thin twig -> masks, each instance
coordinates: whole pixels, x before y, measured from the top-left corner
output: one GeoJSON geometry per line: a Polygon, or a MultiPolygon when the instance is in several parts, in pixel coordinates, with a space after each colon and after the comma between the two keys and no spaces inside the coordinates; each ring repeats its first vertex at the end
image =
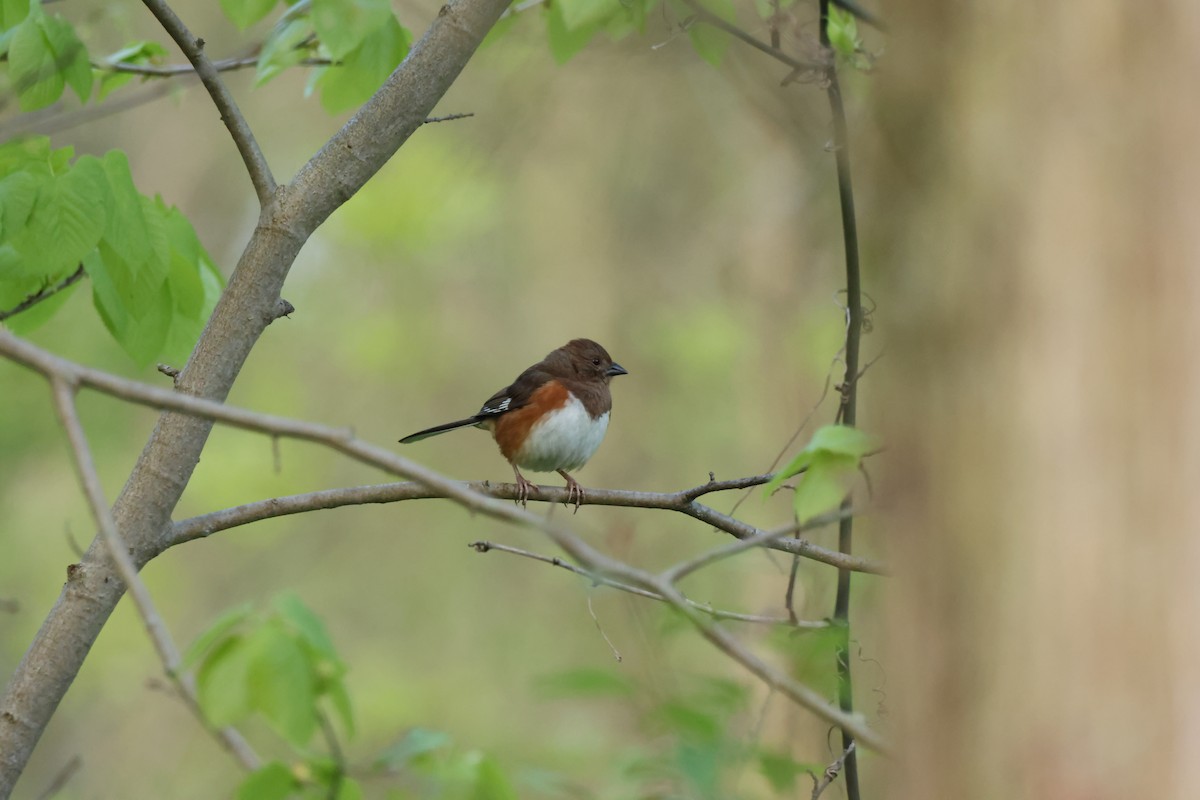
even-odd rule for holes
{"type": "Polygon", "coordinates": [[[38,800],[50,800],[59,794],[82,765],[83,761],[81,756],[77,754],[70,758],[58,772],[53,779],[38,796],[38,800]]]}
{"type": "MultiPolygon", "coordinates": [[[[857,227],[851,170],[847,120],[837,72],[836,59],[830,59],[824,82],[832,116],[834,153],[841,211],[846,274],[847,324],[845,355],[846,368],[839,409],[840,421],[849,426],[856,425],[860,350],[863,325],[863,310],[857,227]]],[[[853,714],[853,688],[849,652],[845,643],[834,649],[838,679],[838,705],[844,713],[853,714]]],[[[845,751],[844,772],[848,800],[859,800],[860,793],[854,735],[843,727],[842,742],[845,751]]],[[[839,569],[833,619],[849,631],[851,572],[839,569]]],[[[823,49],[830,50],[829,21],[831,0],[819,0],[820,19],[819,38],[823,49]]],[[[839,524],[839,551],[848,555],[852,552],[853,518],[848,516],[839,524]]],[[[846,498],[842,507],[848,507],[851,498],[846,498]]]]}
{"type": "Polygon", "coordinates": [[[15,306],[7,310],[0,310],[0,323],[32,307],[54,295],[66,289],[83,278],[85,273],[82,263],[74,272],[54,285],[45,287],[27,297],[15,306]]]}
{"type": "Polygon", "coordinates": [[[94,519],[119,574],[135,604],[167,675],[193,714],[247,770],[257,769],[260,761],[249,745],[234,728],[215,728],[208,723],[199,704],[192,675],[181,669],[181,657],[138,572],[120,535],[101,486],[87,439],[74,403],[75,386],[61,377],[51,379],[56,411],[68,437],[77,471],[94,519]]]}
{"type": "Polygon", "coordinates": [[[837,777],[841,772],[846,762],[855,753],[856,744],[852,741],[838,758],[825,769],[820,780],[813,776],[814,786],[811,796],[811,800],[816,800],[837,777]]]}
{"type": "Polygon", "coordinates": [[[328,787],[327,799],[335,800],[339,797],[349,766],[335,730],[327,714],[318,709],[317,718],[323,735],[326,741],[334,768],[334,773],[328,787]]]}
{"type": "Polygon", "coordinates": [[[424,124],[431,124],[473,117],[475,116],[475,112],[468,112],[464,113],[457,113],[436,117],[429,117],[424,120],[424,124]]]}
{"type": "Polygon", "coordinates": [[[596,628],[608,646],[614,658],[618,662],[622,662],[623,658],[620,652],[613,643],[601,624],[597,615],[594,610],[592,602],[592,594],[589,592],[586,599],[588,611],[594,623],[596,628]]]}
{"type": "Polygon", "coordinates": [[[205,41],[194,36],[182,21],[164,0],[142,0],[146,6],[180,48],[191,64],[211,97],[233,139],[247,170],[261,206],[266,207],[274,195],[277,185],[266,160],[248,124],[212,62],[203,51],[205,41]]]}
{"type": "Polygon", "coordinates": [[[792,68],[794,72],[819,72],[826,69],[826,64],[818,62],[802,61],[775,47],[758,39],[739,27],[729,22],[705,8],[698,0],[683,0],[694,13],[695,19],[725,32],[792,68]]]}
{"type": "Polygon", "coordinates": [[[802,523],[789,525],[770,531],[763,532],[716,549],[679,563],[659,574],[661,578],[670,583],[676,583],[684,577],[716,562],[733,556],[750,549],[765,547],[784,537],[821,527],[853,516],[857,512],[848,508],[842,508],[820,515],[802,523]]]}
{"type": "MultiPolygon", "coordinates": [[[[504,552],[555,566],[586,578],[594,583],[606,586],[641,597],[667,603],[663,596],[583,569],[561,559],[506,545],[485,541],[476,541],[468,545],[478,552],[485,553],[492,551],[504,552]]],[[[709,605],[686,599],[688,605],[716,619],[763,624],[782,625],[803,629],[819,629],[829,627],[829,623],[824,620],[793,620],[783,617],[756,615],[717,609],[709,605]]]]}
{"type": "MultiPolygon", "coordinates": [[[[93,61],[92,68],[101,71],[131,74],[147,78],[165,78],[196,74],[196,67],[191,64],[174,64],[160,66],[137,64],[127,62],[93,61]]],[[[219,73],[257,67],[261,56],[249,56],[224,59],[211,62],[214,70],[219,73]]],[[[330,66],[337,63],[330,59],[319,57],[309,57],[297,62],[298,65],[311,67],[330,66]]]]}

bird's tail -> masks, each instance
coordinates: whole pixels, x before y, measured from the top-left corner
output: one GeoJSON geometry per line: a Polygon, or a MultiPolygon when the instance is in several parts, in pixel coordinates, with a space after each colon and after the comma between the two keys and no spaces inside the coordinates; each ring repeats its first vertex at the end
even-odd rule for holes
{"type": "Polygon", "coordinates": [[[407,444],[415,442],[446,432],[460,428],[478,424],[478,419],[473,417],[443,424],[419,431],[400,439],[399,442],[407,444]]]}

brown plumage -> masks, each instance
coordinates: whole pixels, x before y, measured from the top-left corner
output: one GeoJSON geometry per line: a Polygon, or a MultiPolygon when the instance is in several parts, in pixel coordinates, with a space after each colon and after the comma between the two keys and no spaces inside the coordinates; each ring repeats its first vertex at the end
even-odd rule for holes
{"type": "Polygon", "coordinates": [[[579,508],[585,491],[567,471],[581,468],[598,446],[605,433],[612,404],[609,382],[617,375],[627,374],[626,370],[614,362],[603,347],[590,339],[575,339],[548,354],[543,360],[522,372],[513,383],[492,395],[474,416],[426,429],[401,439],[401,443],[410,443],[458,428],[473,426],[484,428],[492,433],[502,453],[512,466],[518,487],[518,499],[523,503],[537,488],[520,474],[520,467],[536,471],[556,471],[567,480],[568,496],[579,508]]]}

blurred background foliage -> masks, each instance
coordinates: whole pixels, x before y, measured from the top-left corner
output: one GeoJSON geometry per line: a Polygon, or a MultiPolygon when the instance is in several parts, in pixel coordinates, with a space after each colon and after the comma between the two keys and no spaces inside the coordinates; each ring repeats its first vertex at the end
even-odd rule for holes
{"type": "MultiPolygon", "coordinates": [[[[820,398],[843,335],[841,238],[823,92],[809,84],[782,86],[776,65],[731,48],[719,70],[697,57],[667,9],[649,18],[646,35],[597,40],[564,66],[554,61],[537,11],[527,13],[478,54],[435,113],[473,112],[473,118],[427,126],[304,247],[284,292],[297,312],[271,325],[234,387],[231,404],[353,428],[364,439],[386,443],[419,428],[467,413],[527,365],[573,336],[595,337],[631,372],[614,386],[615,410],[607,441],[580,477],[586,486],[665,491],[765,471],[820,398]]],[[[227,608],[292,592],[324,620],[340,653],[357,716],[357,734],[344,744],[351,762],[365,764],[413,730],[445,733],[462,759],[480,753],[502,766],[520,796],[768,796],[786,784],[790,761],[827,763],[839,754],[826,728],[774,698],[650,602],[600,589],[544,565],[469,551],[466,543],[487,538],[549,553],[537,533],[502,528],[439,501],[318,512],[259,523],[170,551],[147,567],[144,576],[176,638],[187,644],[227,608]],[[780,757],[773,763],[728,749],[756,736],[780,757]],[[622,659],[619,664],[589,614],[589,604],[622,659]]],[[[121,603],[35,754],[18,793],[32,797],[77,753],[84,763],[62,797],[228,797],[241,778],[229,760],[161,686],[160,667],[131,607],[121,603]]],[[[240,161],[205,92],[192,80],[127,84],[100,106],[63,105],[20,118],[10,108],[0,122],[3,135],[36,129],[84,154],[124,148],[138,188],[182,209],[226,277],[255,222],[255,200],[240,161]],[[106,111],[149,92],[157,98],[109,115],[106,111]]],[[[14,667],[59,591],[66,566],[94,534],[41,378],[0,361],[5,413],[0,416],[0,597],[20,606],[0,616],[0,666],[14,667]]],[[[319,448],[217,427],[175,518],[269,497],[389,479],[319,448]]],[[[255,90],[252,72],[225,74],[277,175],[285,180],[342,122],[305,97],[302,69],[255,90]]],[[[571,520],[590,541],[637,565],[664,566],[723,541],[702,524],[661,512],[588,507],[571,520]]],[[[693,599],[750,612],[781,612],[788,562],[753,552],[700,573],[683,587],[693,599]]],[[[110,498],[118,492],[154,422],[154,413],[85,392],[79,404],[110,498]]],[[[70,359],[162,385],[162,375],[134,369],[89,306],[90,291],[79,291],[32,340],[70,359]]],[[[508,468],[484,433],[471,431],[405,448],[402,453],[461,479],[510,480],[508,468]]],[[[860,705],[872,720],[884,711],[886,677],[869,611],[878,584],[859,578],[854,626],[860,705]]],[[[82,2],[70,12],[82,35],[115,50],[131,39],[163,37],[139,4],[82,2]]],[[[243,53],[257,32],[238,33],[214,4],[176,4],[216,57],[243,53]]],[[[796,610],[809,619],[831,613],[834,572],[803,563],[796,610]]],[[[748,521],[769,526],[789,519],[789,500],[753,495],[738,510],[748,521]]],[[[849,79],[852,136],[873,128],[858,101],[871,87],[859,76],[849,79]]],[[[432,2],[396,4],[400,20],[419,34],[437,9],[432,2]]],[[[268,757],[288,752],[266,728],[250,723],[247,732],[268,757]]],[[[777,647],[806,680],[821,681],[786,635],[777,647]]],[[[795,8],[797,32],[815,36],[815,4],[795,8]]],[[[868,518],[856,542],[862,555],[879,555],[868,518]]],[[[873,224],[870,182],[859,187],[862,225],[873,224]]],[[[765,649],[773,645],[767,630],[738,631],[765,649]]],[[[835,409],[828,397],[813,421],[829,422],[835,409]]],[[[387,783],[366,783],[368,796],[383,796],[387,783]]],[[[727,512],[738,495],[710,498],[727,512]]],[[[874,419],[868,381],[863,422],[874,419]]],[[[878,338],[866,338],[866,358],[878,353],[878,338]]],[[[831,546],[832,530],[812,537],[831,546]]]]}

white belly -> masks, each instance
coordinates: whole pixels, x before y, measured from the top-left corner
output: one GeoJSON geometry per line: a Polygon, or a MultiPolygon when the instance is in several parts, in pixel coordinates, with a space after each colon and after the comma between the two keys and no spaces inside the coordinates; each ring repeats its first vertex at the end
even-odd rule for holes
{"type": "Polygon", "coordinates": [[[564,406],[552,413],[532,428],[523,445],[516,455],[516,463],[519,467],[540,472],[546,472],[558,470],[571,471],[581,468],[598,448],[606,433],[609,417],[607,412],[593,419],[579,400],[572,395],[564,406]]]}

